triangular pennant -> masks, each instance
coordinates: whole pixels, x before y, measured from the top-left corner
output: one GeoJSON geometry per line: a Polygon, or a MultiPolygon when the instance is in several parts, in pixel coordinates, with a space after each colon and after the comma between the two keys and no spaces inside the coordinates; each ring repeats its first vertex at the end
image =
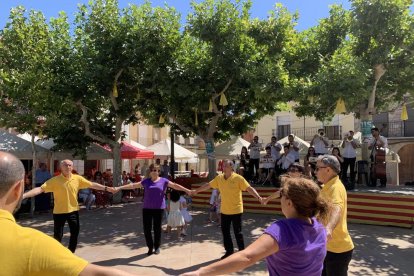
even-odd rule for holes
{"type": "Polygon", "coordinates": [[[117,86],[115,81],[113,85],[113,89],[112,93],[115,98],[118,97],[118,91],[117,86]]]}
{"type": "Polygon", "coordinates": [[[165,119],[163,115],[160,115],[159,122],[159,124],[164,124],[165,123],[165,119]]]}
{"type": "Polygon", "coordinates": [[[227,106],[228,104],[228,102],[224,93],[221,93],[220,98],[219,105],[222,106],[227,106]]]}
{"type": "Polygon", "coordinates": [[[401,119],[401,120],[406,121],[404,120],[408,120],[408,114],[406,104],[403,104],[402,108],[401,119]]]}
{"type": "Polygon", "coordinates": [[[336,107],[334,111],[335,114],[344,114],[348,111],[346,111],[345,103],[342,99],[341,97],[337,102],[336,105],[336,107]]]}

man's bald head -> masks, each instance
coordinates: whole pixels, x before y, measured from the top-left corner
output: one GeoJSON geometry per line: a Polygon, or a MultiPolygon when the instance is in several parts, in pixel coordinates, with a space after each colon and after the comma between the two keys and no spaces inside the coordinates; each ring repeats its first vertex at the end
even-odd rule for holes
{"type": "Polygon", "coordinates": [[[24,179],[25,171],[24,167],[21,161],[13,155],[9,153],[3,152],[0,151],[0,197],[6,194],[9,190],[15,183],[24,179]]]}

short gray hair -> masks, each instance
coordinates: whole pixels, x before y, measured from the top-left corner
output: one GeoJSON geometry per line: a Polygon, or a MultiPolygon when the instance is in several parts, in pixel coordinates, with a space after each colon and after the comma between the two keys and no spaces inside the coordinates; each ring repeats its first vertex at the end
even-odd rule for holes
{"type": "Polygon", "coordinates": [[[317,160],[322,162],[325,165],[331,168],[335,173],[339,174],[341,171],[341,166],[339,161],[335,156],[327,154],[319,156],[317,160]]]}
{"type": "Polygon", "coordinates": [[[235,165],[233,161],[229,159],[227,159],[223,161],[223,166],[226,164],[230,166],[234,170],[235,165]]]}
{"type": "Polygon", "coordinates": [[[4,152],[0,152],[0,196],[5,195],[15,183],[24,179],[25,175],[25,169],[21,161],[13,155],[9,153],[4,152]]]}

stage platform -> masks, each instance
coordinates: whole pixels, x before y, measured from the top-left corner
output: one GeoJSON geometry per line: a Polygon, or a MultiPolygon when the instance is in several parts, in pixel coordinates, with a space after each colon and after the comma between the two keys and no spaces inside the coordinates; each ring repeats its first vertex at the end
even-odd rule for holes
{"type": "MultiPolygon", "coordinates": [[[[383,225],[411,228],[414,226],[414,187],[404,186],[388,186],[385,188],[377,188],[357,186],[355,190],[348,192],[348,221],[362,224],[383,225]]],[[[261,205],[257,200],[246,192],[243,195],[244,207],[244,211],[252,213],[277,214],[282,215],[280,203],[280,200],[276,199],[272,201],[266,206],[261,205]]],[[[201,193],[193,197],[193,206],[198,207],[208,207],[211,193],[211,189],[201,193]]],[[[267,197],[279,188],[263,187],[254,187],[262,197],[267,197]]],[[[198,188],[201,184],[192,184],[192,189],[198,188]]]]}

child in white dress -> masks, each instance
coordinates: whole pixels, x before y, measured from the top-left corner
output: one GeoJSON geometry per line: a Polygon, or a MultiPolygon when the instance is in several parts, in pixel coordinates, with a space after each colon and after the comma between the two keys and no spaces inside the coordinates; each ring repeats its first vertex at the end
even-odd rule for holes
{"type": "Polygon", "coordinates": [[[181,205],[181,212],[183,216],[185,223],[185,224],[181,233],[181,235],[185,236],[187,235],[186,231],[188,227],[188,222],[189,224],[192,220],[192,217],[187,208],[188,207],[186,198],[184,196],[182,191],[181,193],[180,199],[181,205]]]}
{"type": "Polygon", "coordinates": [[[167,226],[167,232],[170,233],[171,229],[176,228],[177,230],[177,236],[179,239],[182,230],[185,223],[184,218],[181,212],[181,208],[180,195],[178,191],[173,190],[170,195],[169,210],[167,226]]]}

